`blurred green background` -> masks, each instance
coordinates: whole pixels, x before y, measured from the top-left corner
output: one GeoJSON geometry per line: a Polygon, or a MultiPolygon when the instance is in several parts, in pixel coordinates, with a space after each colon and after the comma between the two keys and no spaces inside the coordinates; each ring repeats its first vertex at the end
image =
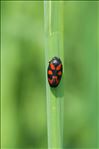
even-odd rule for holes
{"type": "MultiPolygon", "coordinates": [[[[45,78],[45,62],[44,39],[44,9],[43,2],[27,1],[11,1],[2,1],[1,10],[1,76],[1,98],[2,96],[1,105],[1,137],[2,149],[7,148],[47,148],[47,126],[46,101],[45,78]]],[[[98,56],[98,31],[99,19],[98,14],[99,2],[69,1],[64,2],[65,11],[64,18],[64,46],[65,68],[65,78],[64,82],[65,84],[64,119],[64,148],[98,148],[99,133],[98,124],[98,119],[99,115],[98,108],[98,96],[99,98],[98,89],[98,76],[99,72],[98,69],[99,65],[98,56]]]]}

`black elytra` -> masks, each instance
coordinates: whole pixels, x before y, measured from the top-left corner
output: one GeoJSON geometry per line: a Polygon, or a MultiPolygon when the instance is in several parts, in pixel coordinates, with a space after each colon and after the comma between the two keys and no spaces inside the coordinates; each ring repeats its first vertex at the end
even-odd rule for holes
{"type": "Polygon", "coordinates": [[[48,68],[47,72],[49,85],[52,87],[57,87],[59,84],[62,76],[63,68],[62,63],[60,59],[61,58],[56,57],[53,57],[49,62],[48,68]]]}

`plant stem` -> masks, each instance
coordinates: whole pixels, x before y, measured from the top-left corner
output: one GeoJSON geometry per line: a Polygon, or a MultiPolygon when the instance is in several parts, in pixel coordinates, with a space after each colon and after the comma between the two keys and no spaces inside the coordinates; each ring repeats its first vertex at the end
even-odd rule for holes
{"type": "Polygon", "coordinates": [[[64,93],[64,89],[63,80],[64,76],[62,76],[61,82],[57,88],[50,88],[49,84],[48,83],[47,72],[47,68],[50,60],[55,56],[59,57],[61,60],[63,64],[63,75],[64,73],[64,57],[63,32],[63,4],[64,6],[63,1],[45,1],[44,4],[44,16],[45,34],[45,57],[46,75],[46,89],[47,107],[47,118],[48,136],[48,148],[50,149],[54,148],[55,149],[60,149],[62,148],[63,126],[63,107],[64,93]]]}

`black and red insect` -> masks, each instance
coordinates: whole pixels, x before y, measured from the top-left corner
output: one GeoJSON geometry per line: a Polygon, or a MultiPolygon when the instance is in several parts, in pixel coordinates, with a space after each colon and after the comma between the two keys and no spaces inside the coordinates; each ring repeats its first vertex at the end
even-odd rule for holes
{"type": "Polygon", "coordinates": [[[53,87],[57,87],[60,82],[62,76],[63,66],[62,68],[62,63],[60,59],[61,58],[55,57],[54,58],[53,57],[51,61],[49,61],[49,63],[47,72],[48,74],[48,81],[50,86],[53,87]]]}

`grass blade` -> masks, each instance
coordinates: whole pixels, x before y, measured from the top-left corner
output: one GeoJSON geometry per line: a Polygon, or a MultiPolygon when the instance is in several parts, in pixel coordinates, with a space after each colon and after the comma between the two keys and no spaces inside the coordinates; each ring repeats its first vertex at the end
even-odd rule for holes
{"type": "Polygon", "coordinates": [[[63,33],[63,11],[64,10],[63,8],[64,2],[62,1],[45,1],[44,4],[44,12],[45,38],[45,55],[46,77],[46,89],[47,107],[47,117],[48,135],[48,148],[56,148],[61,149],[62,147],[63,126],[63,109],[64,91],[64,87],[63,80],[64,76],[62,76],[62,79],[58,87],[56,88],[50,88],[47,78],[47,72],[48,62],[55,56],[59,57],[62,61],[63,65],[63,73],[64,71],[64,58],[63,33]]]}

